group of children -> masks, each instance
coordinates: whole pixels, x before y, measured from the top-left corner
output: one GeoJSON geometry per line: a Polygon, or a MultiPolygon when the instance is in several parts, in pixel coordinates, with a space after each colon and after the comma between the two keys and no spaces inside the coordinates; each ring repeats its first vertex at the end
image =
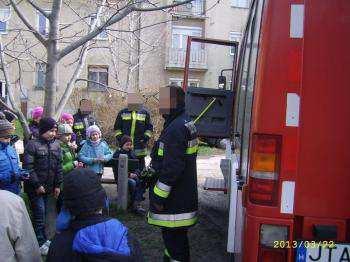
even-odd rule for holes
{"type": "MultiPolygon", "coordinates": [[[[13,125],[0,119],[0,158],[9,157],[11,163],[0,161],[0,175],[6,170],[6,179],[0,178],[0,189],[9,190],[18,195],[20,191],[20,180],[24,181],[24,191],[28,197],[32,214],[33,226],[42,254],[46,254],[51,244],[47,235],[53,235],[52,231],[56,230],[54,222],[56,215],[51,221],[49,212],[52,208],[52,203],[56,203],[57,214],[64,211],[62,193],[64,176],[76,168],[90,168],[101,181],[105,164],[113,158],[118,158],[120,154],[127,154],[130,159],[137,159],[132,149],[132,139],[125,135],[121,140],[120,147],[114,154],[102,137],[101,129],[96,125],[89,126],[86,130],[86,140],[77,146],[76,137],[72,129],[74,122],[73,115],[66,113],[62,114],[59,124],[52,118],[43,117],[43,108],[37,106],[32,112],[32,118],[30,122],[30,128],[33,138],[26,142],[23,163],[23,171],[19,168],[17,155],[13,148],[8,145],[8,140],[13,132],[13,125]]],[[[129,172],[129,188],[131,205],[136,213],[144,215],[145,211],[140,205],[145,189],[140,179],[141,170],[136,169],[129,172]]],[[[112,169],[117,180],[118,169],[115,165],[112,169]]]]}

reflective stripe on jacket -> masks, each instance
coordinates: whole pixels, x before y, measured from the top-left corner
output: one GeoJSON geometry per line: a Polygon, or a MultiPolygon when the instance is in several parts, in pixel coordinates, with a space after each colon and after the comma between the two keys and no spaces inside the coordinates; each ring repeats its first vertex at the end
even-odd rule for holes
{"type": "Polygon", "coordinates": [[[153,126],[151,122],[150,115],[144,108],[138,111],[130,111],[126,108],[119,112],[115,121],[114,128],[116,137],[118,142],[120,142],[120,140],[123,135],[127,135],[131,137],[133,142],[135,155],[139,157],[147,156],[147,143],[149,139],[152,135],[153,130],[153,126]]]}

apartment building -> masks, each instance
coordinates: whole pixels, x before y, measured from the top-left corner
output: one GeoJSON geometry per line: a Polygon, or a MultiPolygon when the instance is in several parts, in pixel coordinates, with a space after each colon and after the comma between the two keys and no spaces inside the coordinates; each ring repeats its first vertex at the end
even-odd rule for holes
{"type": "MultiPolygon", "coordinates": [[[[152,62],[154,64],[158,64],[157,68],[151,67],[152,71],[147,68],[140,68],[145,73],[140,73],[141,79],[140,84],[147,89],[157,86],[162,86],[171,83],[182,85],[185,61],[187,41],[187,36],[192,36],[219,39],[223,40],[240,41],[242,36],[242,32],[247,18],[250,0],[223,0],[218,2],[217,0],[194,0],[192,3],[174,8],[169,13],[167,19],[171,21],[158,30],[167,32],[162,48],[152,62]]],[[[190,66],[190,71],[188,83],[189,86],[197,86],[217,88],[217,70],[232,67],[234,54],[232,49],[228,47],[223,48],[219,48],[208,45],[193,43],[191,47],[190,66]]],[[[147,36],[151,32],[145,32],[147,36]]]]}
{"type": "MultiPolygon", "coordinates": [[[[132,14],[99,34],[90,44],[88,53],[78,81],[74,84],[77,89],[81,90],[82,96],[94,99],[98,103],[104,103],[102,92],[117,92],[106,87],[124,90],[135,88],[145,93],[158,91],[159,87],[172,83],[182,84],[183,77],[187,36],[193,36],[240,41],[244,25],[248,14],[249,0],[195,0],[190,4],[179,6],[167,11],[148,12],[140,14],[132,14]]],[[[36,105],[42,105],[44,96],[45,70],[46,53],[43,47],[26,28],[12,8],[4,6],[0,8],[0,35],[7,54],[6,58],[10,65],[10,76],[17,102],[21,104],[23,112],[27,112],[36,105]],[[1,17],[10,17],[7,21],[1,17]]],[[[221,50],[212,50],[201,44],[193,44],[191,54],[189,86],[207,86],[215,88],[217,79],[217,69],[232,66],[233,54],[231,49],[221,50]]],[[[92,1],[72,1],[70,6],[64,5],[61,11],[59,48],[63,48],[88,32],[89,27],[96,17],[96,7],[92,1]]],[[[60,61],[58,72],[58,96],[62,95],[77,65],[80,48],[60,61]]],[[[48,21],[45,17],[27,4],[23,3],[18,7],[41,35],[46,36],[49,30],[48,21]]],[[[6,99],[4,79],[1,73],[0,78],[0,95],[6,99]]],[[[110,14],[112,8],[106,9],[97,24],[102,23],[110,14]]],[[[50,1],[37,1],[44,8],[50,9],[50,1]]],[[[75,111],[73,104],[67,104],[67,111],[75,111]]],[[[163,4],[177,2],[172,0],[163,0],[163,4]]]]}

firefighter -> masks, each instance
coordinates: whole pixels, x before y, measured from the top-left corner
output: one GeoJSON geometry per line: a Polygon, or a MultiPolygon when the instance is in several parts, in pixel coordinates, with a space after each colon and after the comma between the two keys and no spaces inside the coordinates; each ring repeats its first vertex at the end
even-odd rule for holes
{"type": "Polygon", "coordinates": [[[86,130],[89,126],[98,124],[97,123],[95,118],[92,114],[93,109],[92,108],[92,104],[90,100],[86,99],[81,99],[79,103],[79,107],[78,112],[72,117],[74,118],[73,131],[76,135],[77,144],[80,149],[82,145],[81,146],[82,141],[86,140],[86,130]]]}
{"type": "Polygon", "coordinates": [[[135,93],[129,92],[127,98],[128,107],[120,111],[117,116],[115,122],[114,127],[117,144],[120,145],[120,140],[124,134],[131,137],[134,150],[135,154],[139,160],[141,171],[145,166],[145,157],[147,154],[147,145],[148,141],[152,135],[153,130],[153,126],[151,122],[150,115],[142,106],[142,101],[140,97],[135,93]]]}
{"type": "Polygon", "coordinates": [[[150,188],[150,206],[148,216],[148,222],[149,224],[161,227],[162,235],[165,247],[164,254],[164,261],[190,261],[189,243],[187,235],[189,227],[195,225],[197,221],[198,199],[196,165],[196,160],[198,147],[197,132],[193,122],[189,120],[185,114],[184,105],[185,94],[181,88],[176,86],[169,86],[160,90],[160,112],[165,119],[164,127],[159,138],[156,142],[151,154],[152,159],[151,166],[155,170],[155,174],[158,178],[150,188]]]}

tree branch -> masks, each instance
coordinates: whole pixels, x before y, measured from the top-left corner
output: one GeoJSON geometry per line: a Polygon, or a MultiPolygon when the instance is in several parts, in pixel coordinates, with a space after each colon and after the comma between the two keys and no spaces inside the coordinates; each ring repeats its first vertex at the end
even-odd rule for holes
{"type": "MultiPolygon", "coordinates": [[[[74,89],[74,86],[77,79],[80,75],[84,65],[87,56],[89,44],[90,44],[90,40],[83,44],[79,55],[77,67],[76,67],[70,80],[68,83],[64,93],[63,94],[56,108],[56,118],[58,118],[63,110],[74,89]]],[[[89,33],[93,31],[94,31],[104,7],[106,0],[102,0],[101,4],[98,8],[96,14],[96,18],[94,22],[89,25],[89,33]]]]}
{"type": "Polygon", "coordinates": [[[121,11],[116,13],[108,20],[103,24],[99,26],[94,30],[89,33],[85,36],[74,42],[70,45],[66,47],[61,51],[59,55],[59,59],[61,59],[76,49],[95,37],[99,34],[107,27],[119,21],[125,17],[134,10],[134,6],[133,5],[129,5],[121,11]]]}
{"type": "Polygon", "coordinates": [[[34,8],[38,11],[48,19],[50,19],[50,14],[40,7],[38,5],[32,1],[31,0],[27,0],[28,3],[34,8]]]}
{"type": "Polygon", "coordinates": [[[83,81],[89,83],[94,83],[99,85],[105,88],[107,92],[108,91],[109,93],[108,89],[109,89],[120,92],[124,93],[128,93],[127,91],[111,87],[102,83],[95,81],[81,78],[77,78],[75,82],[83,81]]]}
{"type": "Polygon", "coordinates": [[[11,6],[12,6],[16,13],[22,21],[33,34],[46,48],[47,45],[47,40],[34,28],[19,10],[13,0],[10,0],[11,6]]]}
{"type": "Polygon", "coordinates": [[[186,0],[184,1],[175,3],[167,5],[161,6],[157,6],[150,8],[134,8],[134,11],[144,12],[148,12],[162,10],[172,8],[177,6],[186,4],[191,2],[195,0],[186,0]]]}
{"type": "Polygon", "coordinates": [[[1,42],[0,43],[0,61],[2,66],[2,70],[4,75],[5,80],[6,88],[9,98],[12,108],[12,110],[18,117],[20,121],[24,131],[25,138],[29,139],[30,133],[29,127],[26,118],[19,108],[16,105],[12,88],[10,81],[9,72],[8,74],[7,66],[5,62],[4,55],[3,46],[1,42]]]}
{"type": "Polygon", "coordinates": [[[70,45],[66,47],[61,51],[59,55],[59,59],[61,59],[68,54],[95,37],[105,29],[119,21],[125,17],[129,14],[135,11],[145,12],[161,10],[168,9],[174,7],[192,2],[194,0],[184,0],[186,1],[179,2],[172,4],[166,5],[150,8],[139,8],[135,6],[135,3],[127,6],[113,14],[105,23],[99,26],[94,30],[85,36],[74,42],[70,45]]]}

